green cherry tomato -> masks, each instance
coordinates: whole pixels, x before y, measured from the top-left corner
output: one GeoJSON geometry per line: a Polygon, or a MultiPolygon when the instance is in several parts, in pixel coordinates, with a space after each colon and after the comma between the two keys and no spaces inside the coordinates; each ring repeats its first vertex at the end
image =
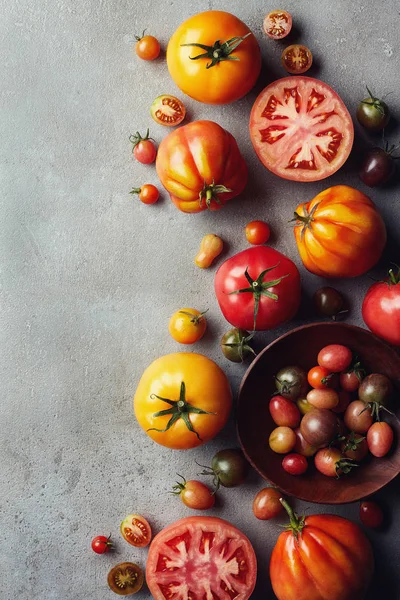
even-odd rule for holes
{"type": "Polygon", "coordinates": [[[385,128],[389,121],[390,117],[390,112],[387,104],[383,101],[373,96],[370,90],[367,88],[369,96],[361,101],[357,110],[357,119],[362,126],[371,131],[380,131],[385,128]]]}
{"type": "Polygon", "coordinates": [[[213,475],[213,483],[216,490],[221,486],[229,488],[231,487],[235,487],[243,483],[249,471],[249,465],[240,449],[226,449],[216,453],[212,459],[211,467],[204,467],[205,470],[200,474],[205,475],[213,475]]]}
{"type": "Polygon", "coordinates": [[[250,334],[245,330],[237,328],[233,328],[224,334],[221,340],[221,349],[225,357],[232,362],[239,363],[243,362],[251,354],[255,356],[255,353],[250,344],[251,339],[253,338],[254,334],[250,334]]]}

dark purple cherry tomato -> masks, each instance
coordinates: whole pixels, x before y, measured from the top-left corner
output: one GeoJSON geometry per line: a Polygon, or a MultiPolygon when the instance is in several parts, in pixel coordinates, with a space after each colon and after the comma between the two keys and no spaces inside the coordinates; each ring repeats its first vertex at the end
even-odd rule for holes
{"type": "Polygon", "coordinates": [[[296,404],[280,395],[276,395],[270,400],[269,407],[270,413],[276,425],[294,428],[298,426],[300,422],[301,416],[300,412],[296,404]]]}
{"type": "Polygon", "coordinates": [[[372,408],[374,414],[378,415],[381,408],[385,409],[389,404],[391,396],[393,392],[393,384],[389,378],[382,374],[373,373],[367,376],[361,383],[358,391],[359,399],[372,408]]]}
{"type": "Polygon", "coordinates": [[[306,414],[305,414],[300,424],[300,431],[307,442],[311,445],[317,448],[323,447],[330,443],[336,436],[338,429],[338,421],[336,416],[331,410],[315,408],[306,414]]]}
{"type": "Polygon", "coordinates": [[[292,475],[299,475],[304,474],[308,467],[307,459],[303,455],[295,453],[291,453],[284,457],[282,464],[283,469],[287,472],[292,475]]]}
{"type": "Polygon", "coordinates": [[[319,365],[328,369],[333,372],[340,372],[346,370],[352,362],[352,353],[350,349],[345,346],[338,344],[331,344],[321,349],[318,355],[317,361],[319,365]]]}
{"type": "Polygon", "coordinates": [[[340,374],[340,385],[342,389],[348,392],[356,392],[360,385],[360,380],[357,375],[354,371],[350,372],[345,372],[340,374]]]}
{"type": "Polygon", "coordinates": [[[393,429],[385,422],[375,422],[369,429],[367,433],[367,442],[369,450],[375,457],[383,457],[390,451],[393,441],[394,436],[393,429]]]}
{"type": "Polygon", "coordinates": [[[362,461],[368,453],[368,446],[366,437],[355,433],[351,432],[342,443],[340,447],[342,454],[346,457],[354,460],[358,462],[362,461]]]}
{"type": "Polygon", "coordinates": [[[383,101],[373,96],[370,90],[367,88],[369,96],[361,101],[358,107],[356,116],[360,124],[370,131],[380,131],[385,128],[389,121],[390,117],[390,112],[387,104],[383,101]]]}
{"type": "Polygon", "coordinates": [[[360,519],[363,525],[370,528],[377,528],[381,526],[383,521],[383,513],[381,508],[376,502],[372,501],[364,501],[360,503],[360,519]]]}
{"type": "Polygon", "coordinates": [[[326,286],[319,289],[314,293],[313,300],[316,311],[319,315],[330,317],[335,321],[337,316],[344,311],[344,299],[340,292],[334,288],[329,286],[326,286]]]}
{"type": "Polygon", "coordinates": [[[344,420],[345,424],[349,430],[362,434],[367,432],[373,423],[373,419],[371,411],[361,400],[356,400],[349,404],[344,415],[344,420]]]}
{"type": "Polygon", "coordinates": [[[374,187],[384,184],[392,178],[395,172],[395,158],[390,151],[387,151],[382,148],[376,147],[368,151],[365,156],[359,173],[359,177],[364,184],[370,187],[374,187]]]}
{"type": "Polygon", "coordinates": [[[288,366],[279,370],[279,371],[275,376],[275,382],[276,388],[279,394],[287,399],[295,401],[297,398],[306,396],[308,388],[307,375],[304,370],[297,366],[288,366]]]}
{"type": "Polygon", "coordinates": [[[264,488],[256,494],[253,503],[253,512],[256,518],[260,520],[268,520],[280,514],[283,509],[280,499],[283,495],[275,488],[264,488]]]}
{"type": "Polygon", "coordinates": [[[296,441],[295,445],[293,449],[295,453],[308,457],[313,456],[317,452],[317,448],[308,443],[302,434],[300,428],[296,428],[294,431],[296,436],[296,441]]]}

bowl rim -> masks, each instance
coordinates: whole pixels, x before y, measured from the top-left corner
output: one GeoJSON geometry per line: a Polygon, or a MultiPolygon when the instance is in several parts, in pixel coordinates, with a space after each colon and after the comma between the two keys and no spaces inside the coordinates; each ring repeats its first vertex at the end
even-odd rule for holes
{"type": "MultiPolygon", "coordinates": [[[[251,371],[264,354],[272,347],[283,339],[298,331],[312,328],[323,325],[333,327],[339,326],[352,331],[361,331],[369,335],[384,346],[393,356],[396,360],[400,361],[400,356],[398,351],[384,340],[373,333],[368,329],[351,324],[334,321],[319,321],[314,323],[309,323],[292,329],[276,338],[261,350],[257,357],[251,362],[243,376],[239,387],[237,405],[239,405],[243,390],[251,371]]],[[[317,504],[335,505],[350,504],[359,501],[362,496],[343,502],[335,499],[319,502],[313,501],[308,497],[301,494],[295,496],[284,488],[278,487],[283,493],[294,498],[307,502],[317,504]]],[[[247,460],[254,470],[265,480],[277,487],[273,481],[262,473],[249,456],[242,441],[239,430],[239,422],[237,419],[236,426],[236,433],[241,448],[247,460]]],[[[386,482],[376,489],[373,493],[376,493],[387,485],[399,475],[400,471],[400,466],[398,472],[393,474],[386,482]]]]}

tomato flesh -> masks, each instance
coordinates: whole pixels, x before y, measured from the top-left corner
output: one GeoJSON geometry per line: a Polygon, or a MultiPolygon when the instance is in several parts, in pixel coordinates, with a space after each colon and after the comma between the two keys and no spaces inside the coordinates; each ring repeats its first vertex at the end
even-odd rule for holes
{"type": "Polygon", "coordinates": [[[281,58],[283,66],[286,70],[288,72],[292,74],[301,74],[309,70],[312,64],[312,52],[305,46],[296,44],[287,47],[283,52],[281,58]]]}
{"type": "Polygon", "coordinates": [[[317,181],[330,176],[340,168],[349,156],[353,142],[354,130],[350,114],[340,98],[328,85],[316,79],[305,77],[287,77],[272,83],[263,90],[256,100],[250,116],[250,135],[255,150],[263,165],[277,175],[285,179],[301,181],[317,181]]]}
{"type": "Polygon", "coordinates": [[[181,520],[162,530],[154,539],[149,551],[146,570],[146,578],[148,586],[154,600],[189,600],[218,599],[247,600],[251,595],[256,581],[256,560],[253,548],[245,535],[229,523],[218,518],[208,517],[190,517],[181,520]]]}
{"type": "Polygon", "coordinates": [[[159,124],[171,127],[179,124],[184,120],[186,113],[185,105],[177,98],[171,95],[160,95],[153,101],[150,112],[153,119],[159,124]]]}
{"type": "Polygon", "coordinates": [[[128,543],[136,547],[146,547],[150,542],[152,534],[151,527],[145,518],[140,515],[132,514],[125,518],[120,527],[121,534],[128,543]]]}
{"type": "Polygon", "coordinates": [[[292,18],[290,14],[286,11],[282,10],[274,10],[267,14],[265,18],[263,23],[263,27],[264,31],[269,38],[277,40],[285,38],[290,32],[292,28],[292,18]]]}

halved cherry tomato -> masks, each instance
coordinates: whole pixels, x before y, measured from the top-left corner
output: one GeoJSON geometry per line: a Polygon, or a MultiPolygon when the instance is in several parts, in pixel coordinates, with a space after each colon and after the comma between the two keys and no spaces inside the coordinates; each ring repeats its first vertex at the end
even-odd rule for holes
{"type": "Polygon", "coordinates": [[[255,517],[260,520],[268,520],[276,516],[282,512],[283,507],[280,501],[282,494],[277,488],[267,487],[259,491],[256,495],[253,502],[253,512],[255,517]]]}
{"type": "Polygon", "coordinates": [[[309,70],[312,64],[313,59],[311,51],[306,46],[298,44],[287,46],[287,48],[283,51],[281,58],[283,66],[288,73],[295,74],[301,74],[309,70]]]}
{"type": "Polygon", "coordinates": [[[307,377],[309,385],[315,389],[324,389],[329,388],[336,387],[337,383],[337,376],[328,369],[324,367],[316,366],[309,370],[307,377]]]}
{"type": "Polygon", "coordinates": [[[150,61],[155,59],[159,56],[160,52],[160,44],[158,40],[154,36],[150,35],[144,35],[145,32],[143,31],[142,37],[136,36],[135,37],[137,41],[135,49],[137,56],[143,60],[150,61]]]}
{"type": "Polygon", "coordinates": [[[192,480],[186,481],[186,479],[180,475],[178,475],[182,480],[182,482],[177,482],[173,487],[172,493],[175,495],[179,495],[183,503],[188,507],[195,510],[209,510],[215,503],[215,494],[203,483],[197,480],[192,480]]]}
{"type": "Polygon", "coordinates": [[[247,600],[251,597],[256,581],[257,566],[255,554],[250,542],[244,534],[228,522],[215,517],[193,516],[178,521],[162,530],[154,539],[149,550],[146,568],[146,579],[152,599],[157,600],[192,598],[197,600],[211,598],[247,600]]]}
{"type": "Polygon", "coordinates": [[[138,592],[142,588],[144,581],[144,574],[141,568],[137,564],[129,562],[124,562],[113,567],[108,574],[108,584],[112,591],[119,595],[124,596],[132,595],[138,592]]]}
{"type": "Polygon", "coordinates": [[[275,174],[285,179],[300,181],[318,181],[335,173],[348,158],[353,143],[354,129],[351,117],[340,97],[326,84],[316,79],[302,76],[294,76],[277,80],[265,88],[256,99],[251,112],[250,121],[250,136],[255,150],[263,165],[275,174]]]}
{"type": "Polygon", "coordinates": [[[183,344],[193,344],[202,338],[206,330],[207,325],[205,315],[206,311],[201,312],[196,309],[190,308],[182,308],[171,316],[169,323],[169,332],[172,338],[176,341],[183,344]]]}
{"type": "Polygon", "coordinates": [[[151,528],[148,522],[143,516],[136,514],[130,514],[121,522],[120,530],[123,537],[130,545],[137,547],[144,547],[149,544],[152,536],[151,528]]]}
{"type": "Polygon", "coordinates": [[[154,185],[150,184],[145,184],[139,188],[133,188],[130,194],[138,194],[141,201],[145,204],[150,205],[156,203],[159,198],[159,191],[154,185]]]}
{"type": "Polygon", "coordinates": [[[267,223],[263,221],[255,220],[257,221],[252,221],[247,224],[245,230],[246,238],[249,243],[253,245],[259,245],[263,244],[267,242],[270,236],[270,229],[267,223]]]}
{"type": "Polygon", "coordinates": [[[168,127],[179,125],[184,119],[186,115],[186,109],[183,103],[179,99],[174,96],[165,94],[157,97],[152,103],[150,113],[155,122],[161,125],[170,126],[168,127]]]}
{"type": "Polygon", "coordinates": [[[282,10],[274,10],[269,13],[265,16],[263,23],[263,28],[266,35],[272,39],[282,39],[286,37],[290,32],[292,28],[292,18],[290,14],[286,11],[282,10]]]}
{"type": "Polygon", "coordinates": [[[153,141],[149,136],[149,128],[144,137],[138,132],[134,135],[130,135],[129,139],[133,145],[133,152],[135,159],[139,162],[143,164],[150,164],[154,162],[157,154],[157,150],[153,141]]]}

